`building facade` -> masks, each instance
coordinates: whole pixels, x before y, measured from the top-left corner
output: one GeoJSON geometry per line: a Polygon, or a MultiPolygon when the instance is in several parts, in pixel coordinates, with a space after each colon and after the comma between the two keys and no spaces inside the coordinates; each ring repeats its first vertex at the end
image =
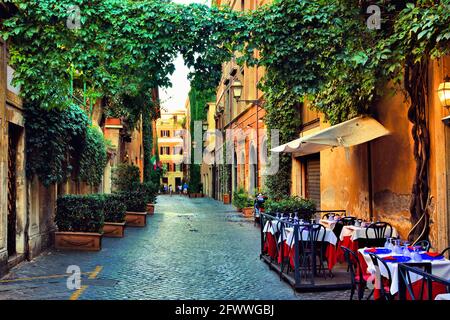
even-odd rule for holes
{"type": "MultiPolygon", "coordinates": [[[[264,74],[263,68],[257,67],[238,66],[235,59],[223,64],[221,81],[217,89],[217,94],[215,104],[215,127],[222,135],[221,141],[217,141],[215,151],[218,164],[214,167],[216,180],[214,195],[215,199],[223,200],[224,193],[231,195],[241,187],[252,196],[257,192],[264,190],[263,160],[264,149],[267,144],[267,135],[265,131],[266,127],[264,123],[264,96],[262,91],[258,89],[258,84],[264,74]],[[242,93],[239,98],[234,96],[234,87],[238,84],[242,86],[242,93]],[[228,142],[227,146],[222,142],[228,142]]],[[[253,0],[247,1],[225,0],[217,0],[214,5],[221,6],[229,6],[234,10],[241,11],[254,10],[259,7],[270,2],[253,0]]]]}
{"type": "Polygon", "coordinates": [[[160,160],[163,168],[163,175],[160,182],[167,187],[172,186],[173,190],[176,191],[178,186],[184,184],[184,176],[185,166],[184,162],[185,156],[184,152],[185,150],[184,144],[186,132],[186,110],[170,112],[168,113],[163,113],[160,119],[157,120],[156,125],[159,153],[160,160]]]}
{"type": "MultiPolygon", "coordinates": [[[[393,96],[387,93],[373,108],[373,117],[391,133],[366,143],[347,148],[339,147],[305,155],[292,154],[292,194],[313,199],[321,210],[333,210],[344,209],[350,215],[373,221],[387,221],[398,230],[401,238],[406,238],[413,226],[411,222],[410,205],[416,169],[416,162],[414,158],[414,141],[411,134],[412,124],[408,119],[409,102],[405,102],[403,93],[399,92],[393,96]]],[[[446,57],[440,61],[433,61],[429,67],[429,91],[427,99],[427,106],[430,140],[429,171],[430,205],[428,209],[430,228],[430,240],[435,250],[441,250],[450,245],[450,182],[449,178],[450,166],[450,128],[446,118],[450,112],[441,105],[436,91],[450,71],[446,66],[450,64],[450,59],[446,57]]],[[[303,124],[300,136],[305,137],[331,127],[324,121],[323,116],[311,110],[307,104],[302,109],[303,118],[309,120],[303,124]]]]}

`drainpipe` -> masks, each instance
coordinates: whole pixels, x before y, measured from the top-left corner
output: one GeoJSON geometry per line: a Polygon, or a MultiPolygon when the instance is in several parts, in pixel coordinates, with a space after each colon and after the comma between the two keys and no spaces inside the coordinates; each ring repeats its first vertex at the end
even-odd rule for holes
{"type": "Polygon", "coordinates": [[[370,141],[367,143],[367,147],[368,167],[368,193],[369,209],[369,213],[370,221],[373,221],[373,187],[372,162],[371,142],[370,141]]]}

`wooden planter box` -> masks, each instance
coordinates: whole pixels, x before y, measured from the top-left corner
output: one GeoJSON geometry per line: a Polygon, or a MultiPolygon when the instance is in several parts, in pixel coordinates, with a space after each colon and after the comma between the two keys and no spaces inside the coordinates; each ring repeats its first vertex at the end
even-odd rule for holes
{"type": "Polygon", "coordinates": [[[230,195],[228,194],[224,194],[223,197],[223,203],[226,204],[230,204],[230,195]]]}
{"type": "Polygon", "coordinates": [[[102,234],[98,233],[71,232],[70,232],[55,232],[55,249],[69,250],[90,251],[97,251],[101,250],[101,244],[102,234]]]}
{"type": "Polygon", "coordinates": [[[126,219],[126,226],[135,227],[142,227],[146,226],[146,221],[147,213],[145,212],[126,212],[125,221],[126,219]]]}
{"type": "Polygon", "coordinates": [[[125,222],[120,223],[106,222],[104,224],[103,230],[103,234],[105,237],[118,238],[123,238],[124,236],[125,222]]]}
{"type": "Polygon", "coordinates": [[[146,207],[147,214],[152,215],[154,214],[154,204],[149,204],[151,203],[147,204],[147,209],[146,207]]]}
{"type": "Polygon", "coordinates": [[[247,208],[243,208],[242,211],[243,215],[246,217],[252,217],[253,215],[253,207],[245,207],[247,208]]]}

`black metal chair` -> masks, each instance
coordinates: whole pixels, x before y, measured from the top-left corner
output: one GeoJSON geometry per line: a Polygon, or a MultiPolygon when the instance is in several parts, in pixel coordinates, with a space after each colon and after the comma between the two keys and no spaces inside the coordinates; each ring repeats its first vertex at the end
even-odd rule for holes
{"type": "MultiPolygon", "coordinates": [[[[314,269],[319,272],[323,272],[323,274],[326,278],[324,263],[324,258],[326,247],[324,241],[326,233],[326,229],[323,225],[319,224],[313,224],[300,228],[300,239],[302,255],[302,265],[307,271],[311,271],[314,269]],[[303,232],[307,231],[308,236],[305,239],[303,232]],[[317,256],[319,259],[319,263],[317,266],[317,256]]],[[[314,277],[317,274],[313,274],[314,277]]]]}
{"type": "MultiPolygon", "coordinates": [[[[342,251],[343,249],[345,259],[348,265],[348,271],[350,272],[351,282],[352,288],[351,286],[351,291],[350,300],[352,300],[355,292],[357,289],[358,300],[362,300],[364,296],[365,291],[370,275],[363,273],[361,265],[359,260],[357,254],[345,246],[341,246],[342,251]]],[[[367,298],[368,301],[373,294],[373,289],[367,298]]]]}
{"type": "Polygon", "coordinates": [[[421,240],[414,244],[414,246],[420,246],[423,251],[427,251],[427,252],[429,251],[431,246],[429,241],[425,240],[421,240]]]}
{"type": "Polygon", "coordinates": [[[354,225],[357,218],[355,217],[347,216],[349,217],[342,217],[339,222],[340,224],[341,222],[343,226],[354,225]]]}
{"type": "Polygon", "coordinates": [[[369,253],[369,255],[375,268],[375,289],[380,289],[380,299],[387,300],[393,300],[394,296],[390,293],[390,289],[392,282],[392,278],[390,270],[387,263],[381,259],[378,255],[369,253]],[[387,271],[387,277],[382,277],[380,269],[380,264],[384,266],[387,271]]]}
{"type": "Polygon", "coordinates": [[[389,232],[388,234],[390,238],[392,236],[393,228],[389,223],[385,222],[375,222],[370,225],[366,228],[365,233],[366,237],[362,243],[366,247],[383,247],[386,240],[386,232],[389,227],[389,232]]]}
{"type": "Polygon", "coordinates": [[[450,293],[450,281],[436,276],[432,274],[432,267],[431,263],[406,263],[404,264],[399,264],[398,268],[399,276],[399,300],[432,300],[435,298],[436,292],[434,292],[433,284],[438,284],[444,289],[446,293],[450,293]],[[410,275],[415,273],[416,277],[413,282],[410,275]],[[416,282],[417,277],[421,278],[419,283],[416,282]]]}
{"type": "Polygon", "coordinates": [[[448,257],[450,260],[450,247],[448,247],[444,249],[440,254],[445,257],[445,254],[448,253],[448,257]]]}

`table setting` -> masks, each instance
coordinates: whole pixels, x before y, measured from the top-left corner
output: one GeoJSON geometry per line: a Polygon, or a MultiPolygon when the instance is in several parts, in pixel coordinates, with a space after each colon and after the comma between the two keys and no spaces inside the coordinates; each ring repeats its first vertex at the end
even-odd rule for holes
{"type": "MultiPolygon", "coordinates": [[[[379,271],[383,277],[388,278],[390,272],[391,278],[391,284],[389,290],[392,295],[397,294],[399,289],[398,286],[399,278],[398,265],[401,263],[420,263],[427,262],[431,263],[432,270],[432,274],[436,275],[445,279],[450,279],[450,261],[438,253],[425,251],[419,246],[411,246],[408,241],[402,241],[398,239],[391,238],[387,238],[384,247],[368,248],[361,248],[358,250],[362,268],[366,268],[366,272],[373,274],[376,272],[375,266],[369,254],[370,253],[377,255],[381,260],[385,262],[389,270],[388,271],[383,263],[379,263],[379,271]]],[[[421,279],[422,277],[415,274],[411,274],[411,283],[415,282],[421,279]]]]}

